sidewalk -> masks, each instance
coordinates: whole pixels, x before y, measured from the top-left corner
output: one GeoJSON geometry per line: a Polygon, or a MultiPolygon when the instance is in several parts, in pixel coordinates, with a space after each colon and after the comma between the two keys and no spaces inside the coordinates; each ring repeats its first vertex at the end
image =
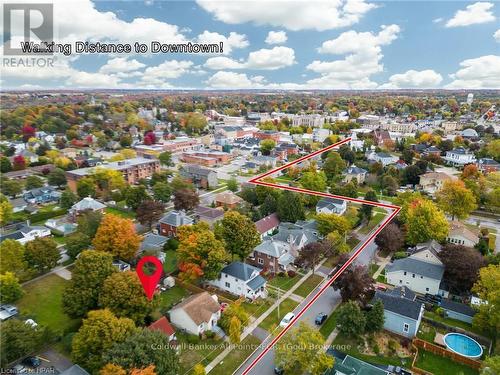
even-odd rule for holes
{"type": "MultiPolygon", "coordinates": [[[[258,327],[260,323],[272,313],[278,306],[282,301],[291,296],[296,289],[311,275],[312,275],[312,271],[309,271],[290,289],[280,296],[280,299],[274,302],[260,317],[256,319],[248,326],[244,329],[240,337],[241,341],[242,341],[258,327]]],[[[215,358],[205,368],[206,373],[208,373],[226,357],[231,351],[233,346],[229,346],[223,351],[215,358]]]]}
{"type": "Polygon", "coordinates": [[[384,257],[379,267],[372,277],[376,280],[377,278],[385,268],[390,262],[391,258],[391,256],[389,256],[385,258],[384,257]]]}

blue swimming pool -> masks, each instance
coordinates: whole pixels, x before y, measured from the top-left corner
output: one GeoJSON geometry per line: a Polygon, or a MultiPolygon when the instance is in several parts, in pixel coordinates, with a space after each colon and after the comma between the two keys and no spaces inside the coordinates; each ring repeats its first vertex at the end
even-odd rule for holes
{"type": "Polygon", "coordinates": [[[461,355],[472,358],[478,358],[482,356],[483,350],[479,343],[473,339],[465,335],[457,333],[449,333],[444,336],[444,342],[449,350],[461,355]]]}

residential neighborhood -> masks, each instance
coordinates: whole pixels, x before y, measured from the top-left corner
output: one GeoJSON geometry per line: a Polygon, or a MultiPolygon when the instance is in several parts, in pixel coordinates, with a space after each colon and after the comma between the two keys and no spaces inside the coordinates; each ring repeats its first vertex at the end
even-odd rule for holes
{"type": "MultiPolygon", "coordinates": [[[[294,374],[331,375],[436,374],[490,375],[499,373],[500,207],[500,98],[498,90],[401,90],[391,91],[186,90],[78,89],[2,91],[0,118],[0,288],[1,372],[110,375],[294,374]],[[151,297],[139,275],[157,276],[151,297]],[[148,255],[160,263],[142,265],[148,255]]],[[[181,69],[200,70],[202,66],[189,64],[181,69]]],[[[123,64],[119,76],[133,73],[123,64]]],[[[263,77],[254,76],[251,82],[259,86],[263,77]]],[[[174,74],[173,67],[157,76],[174,74]]],[[[248,64],[233,60],[232,67],[248,64]]]]}

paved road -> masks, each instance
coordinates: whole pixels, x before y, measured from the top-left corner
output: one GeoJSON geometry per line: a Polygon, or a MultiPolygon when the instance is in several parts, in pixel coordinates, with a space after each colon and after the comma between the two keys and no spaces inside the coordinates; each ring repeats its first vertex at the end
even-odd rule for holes
{"type": "MultiPolygon", "coordinates": [[[[308,308],[298,321],[304,321],[313,326],[315,317],[320,311],[329,314],[340,304],[341,300],[339,291],[334,291],[333,288],[329,288],[308,308]]],[[[251,375],[270,375],[274,374],[274,350],[270,350],[256,365],[250,372],[251,375]]],[[[356,260],[357,264],[367,265],[369,264],[377,248],[372,240],[356,260]]],[[[240,375],[264,349],[266,345],[273,338],[269,338],[266,342],[263,342],[260,348],[250,357],[249,357],[235,374],[240,375]]],[[[319,290],[323,283],[315,289],[315,293],[302,302],[294,311],[296,313],[302,309],[319,290]]],[[[357,250],[361,246],[363,242],[369,235],[360,237],[362,241],[353,251],[357,250]]],[[[284,316],[287,312],[280,312],[284,316]]]]}
{"type": "Polygon", "coordinates": [[[500,253],[500,222],[496,219],[487,217],[472,215],[466,220],[467,223],[476,225],[479,224],[480,226],[495,229],[497,232],[497,237],[495,245],[495,253],[500,253]]]}

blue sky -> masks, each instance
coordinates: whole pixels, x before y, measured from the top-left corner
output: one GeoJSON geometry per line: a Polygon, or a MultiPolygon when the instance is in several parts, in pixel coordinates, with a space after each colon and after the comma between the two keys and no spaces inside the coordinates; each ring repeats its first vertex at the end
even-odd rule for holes
{"type": "Polygon", "coordinates": [[[70,57],[58,56],[55,68],[5,67],[1,83],[4,88],[197,88],[229,89],[250,88],[289,89],[373,89],[396,88],[500,88],[500,4],[491,2],[435,1],[372,2],[368,0],[291,1],[220,1],[216,0],[180,1],[130,1],[124,2],[79,0],[74,2],[56,1],[54,5],[56,35],[60,41],[143,42],[148,44],[152,39],[164,42],[224,42],[225,54],[211,55],[204,54],[116,55],[74,55],[70,57]]]}

